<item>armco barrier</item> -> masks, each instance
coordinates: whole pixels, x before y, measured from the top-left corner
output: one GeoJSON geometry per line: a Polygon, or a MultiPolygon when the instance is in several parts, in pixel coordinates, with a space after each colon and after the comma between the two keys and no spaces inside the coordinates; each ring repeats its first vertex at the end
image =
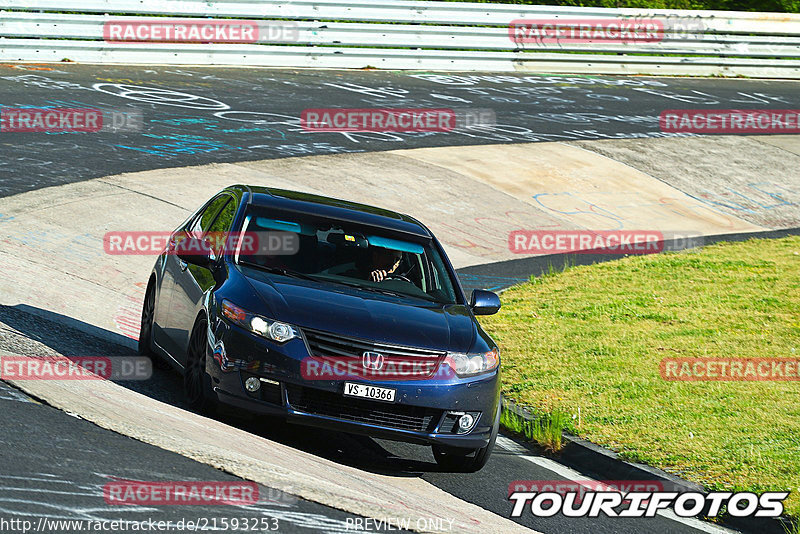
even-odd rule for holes
{"type": "Polygon", "coordinates": [[[405,0],[295,0],[291,1],[113,0],[0,0],[0,60],[71,61],[100,63],[197,64],[308,67],[515,71],[566,73],[712,75],[800,78],[800,15],[768,13],[586,8],[405,0]],[[214,19],[236,19],[286,29],[253,43],[105,42],[104,27],[110,21],[125,23],[164,22],[167,18],[207,22],[214,19]],[[580,23],[587,21],[653,21],[665,30],[658,39],[637,41],[611,40],[519,38],[509,28],[512,23],[554,21],[580,23]]]}

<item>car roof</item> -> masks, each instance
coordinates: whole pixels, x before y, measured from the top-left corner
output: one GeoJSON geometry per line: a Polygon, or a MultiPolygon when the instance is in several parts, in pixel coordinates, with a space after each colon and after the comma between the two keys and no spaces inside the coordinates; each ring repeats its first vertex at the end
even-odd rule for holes
{"type": "Polygon", "coordinates": [[[377,207],[314,194],[282,189],[260,186],[238,185],[230,188],[243,188],[245,193],[249,193],[247,200],[250,204],[315,215],[327,218],[372,226],[425,238],[431,238],[432,234],[422,223],[407,215],[377,207]]]}

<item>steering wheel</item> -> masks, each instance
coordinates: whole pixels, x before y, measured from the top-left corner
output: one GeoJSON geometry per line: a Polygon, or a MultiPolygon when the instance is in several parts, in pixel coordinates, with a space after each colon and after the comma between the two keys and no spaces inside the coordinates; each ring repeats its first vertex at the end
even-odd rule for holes
{"type": "Polygon", "coordinates": [[[395,279],[407,282],[413,284],[413,282],[409,279],[406,276],[394,273],[390,273],[383,279],[386,280],[391,279],[395,279]]]}

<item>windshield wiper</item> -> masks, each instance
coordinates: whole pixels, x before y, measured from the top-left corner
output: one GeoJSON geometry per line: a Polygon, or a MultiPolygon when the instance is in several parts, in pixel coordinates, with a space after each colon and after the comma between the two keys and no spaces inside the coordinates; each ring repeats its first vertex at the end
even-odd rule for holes
{"type": "Polygon", "coordinates": [[[418,298],[424,300],[434,300],[428,298],[422,297],[418,295],[399,292],[400,291],[393,291],[388,289],[371,286],[367,286],[355,283],[338,280],[331,280],[332,282],[341,284],[346,286],[392,296],[403,298],[418,298]]]}
{"type": "Polygon", "coordinates": [[[269,273],[279,274],[284,276],[306,280],[318,282],[318,279],[310,275],[296,271],[290,270],[283,268],[271,266],[266,266],[246,261],[240,262],[245,265],[254,267],[269,273]]]}
{"type": "Polygon", "coordinates": [[[411,295],[386,289],[373,287],[369,286],[364,286],[354,285],[354,286],[365,290],[379,293],[387,295],[400,297],[404,298],[413,297],[415,296],[411,295]]]}

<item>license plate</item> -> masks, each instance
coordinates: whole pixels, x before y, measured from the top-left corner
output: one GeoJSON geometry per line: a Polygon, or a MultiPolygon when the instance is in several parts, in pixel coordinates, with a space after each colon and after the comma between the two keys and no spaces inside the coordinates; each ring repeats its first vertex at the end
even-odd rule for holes
{"type": "Polygon", "coordinates": [[[344,387],[344,395],[346,396],[357,397],[386,402],[394,402],[395,398],[396,390],[392,388],[379,387],[362,384],[360,384],[345,382],[344,387]]]}

